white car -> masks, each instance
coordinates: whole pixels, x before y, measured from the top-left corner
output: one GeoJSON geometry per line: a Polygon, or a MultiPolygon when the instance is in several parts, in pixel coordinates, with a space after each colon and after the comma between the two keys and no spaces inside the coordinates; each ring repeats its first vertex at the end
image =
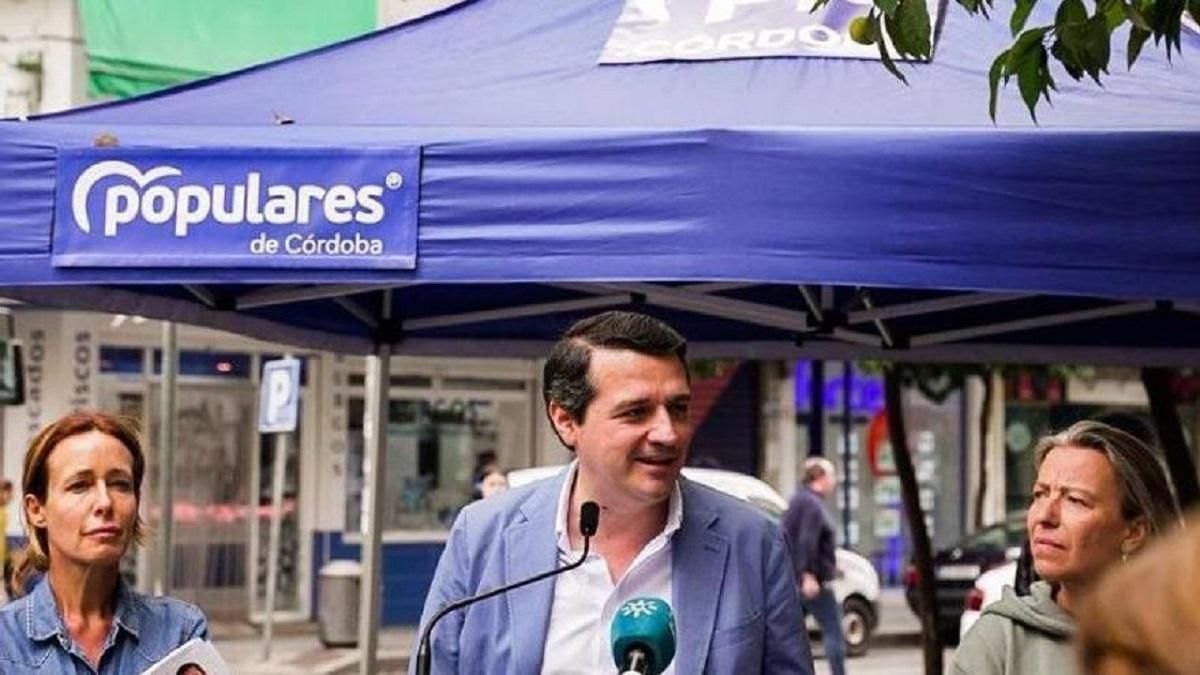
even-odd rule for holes
{"type": "Polygon", "coordinates": [[[1010,587],[1014,585],[1017,571],[1017,562],[1012,561],[983,573],[976,580],[973,588],[967,593],[964,603],[964,609],[960,622],[960,641],[979,618],[986,606],[1001,599],[1004,587],[1010,587]]]}
{"type": "MultiPolygon", "coordinates": [[[[840,547],[836,552],[837,577],[832,583],[835,596],[843,606],[843,630],[849,655],[857,656],[867,653],[871,636],[879,621],[878,601],[880,592],[879,574],[865,557],[840,547]]],[[[727,470],[703,468],[685,467],[682,472],[686,478],[744,500],[758,507],[775,519],[781,518],[788,504],[776,490],[756,477],[727,470]]],[[[512,470],[507,474],[510,486],[514,488],[556,475],[564,469],[563,465],[512,470]]],[[[810,631],[817,628],[811,616],[808,621],[810,631]]]]}

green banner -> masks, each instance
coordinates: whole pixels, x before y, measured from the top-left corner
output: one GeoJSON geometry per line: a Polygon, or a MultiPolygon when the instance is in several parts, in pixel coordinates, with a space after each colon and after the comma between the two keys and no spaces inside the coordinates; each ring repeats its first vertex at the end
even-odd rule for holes
{"type": "Polygon", "coordinates": [[[211,75],[223,73],[326,45],[371,31],[376,25],[376,0],[131,0],[78,0],[89,66],[89,94],[95,98],[124,98],[211,75]]]}

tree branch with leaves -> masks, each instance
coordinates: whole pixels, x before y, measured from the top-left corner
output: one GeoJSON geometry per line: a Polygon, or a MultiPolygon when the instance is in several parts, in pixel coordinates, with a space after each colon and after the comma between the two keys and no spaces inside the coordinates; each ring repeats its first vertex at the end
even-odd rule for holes
{"type": "MultiPolygon", "coordinates": [[[[1060,0],[1053,23],[1049,25],[1026,27],[1038,0],[1017,0],[1008,22],[1015,42],[995,58],[989,71],[989,114],[995,122],[999,87],[1014,80],[1034,122],[1039,101],[1049,101],[1057,85],[1051,73],[1051,62],[1055,60],[1072,79],[1079,81],[1086,75],[1101,86],[1101,75],[1108,75],[1114,33],[1128,23],[1129,29],[1126,51],[1126,67],[1131,70],[1149,38],[1165,48],[1167,59],[1180,52],[1183,14],[1188,11],[1193,20],[1200,21],[1200,0],[1095,0],[1090,9],[1082,0],[1060,0]]],[[[850,38],[861,44],[877,45],[884,68],[907,85],[908,80],[894,62],[898,59],[927,60],[932,54],[932,25],[925,0],[875,0],[867,16],[857,18],[850,26],[850,38]]],[[[991,0],[957,0],[969,13],[989,18],[994,7],[991,0]]],[[[825,6],[831,0],[815,0],[813,11],[825,6]]]]}

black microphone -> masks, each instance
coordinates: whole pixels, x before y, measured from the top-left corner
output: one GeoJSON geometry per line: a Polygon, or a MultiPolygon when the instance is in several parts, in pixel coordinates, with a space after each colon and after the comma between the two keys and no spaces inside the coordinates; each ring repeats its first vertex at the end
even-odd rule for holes
{"type": "Polygon", "coordinates": [[[446,604],[432,617],[422,632],[417,653],[417,674],[422,675],[429,675],[431,666],[430,641],[433,629],[439,620],[451,612],[492,597],[577,568],[583,564],[588,555],[590,547],[590,538],[597,533],[600,509],[596,502],[588,501],[581,505],[579,528],[583,539],[583,551],[579,559],[567,565],[506,585],[502,586],[446,604]]]}

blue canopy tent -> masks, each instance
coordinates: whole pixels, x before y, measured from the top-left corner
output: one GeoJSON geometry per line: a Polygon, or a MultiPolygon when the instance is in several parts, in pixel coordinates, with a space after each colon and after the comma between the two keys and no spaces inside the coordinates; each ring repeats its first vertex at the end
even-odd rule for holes
{"type": "MultiPolygon", "coordinates": [[[[569,319],[605,307],[636,306],[671,320],[696,344],[695,353],[739,356],[1178,363],[1200,361],[1200,71],[1195,60],[1200,39],[1189,33],[1173,63],[1149,46],[1131,74],[1124,71],[1124,50],[1115,47],[1104,89],[1058,76],[1059,90],[1034,127],[1012,86],[1002,92],[998,124],[987,118],[987,72],[993,57],[1011,42],[1005,22],[976,19],[949,3],[932,63],[906,67],[912,86],[899,85],[876,61],[782,58],[603,66],[595,64],[623,0],[476,0],[425,19],[288,59],[141,98],[29,120],[0,122],[0,294],[44,305],[96,309],[202,324],[308,347],[379,354],[372,368],[385,373],[387,353],[539,354],[569,319]],[[198,267],[144,250],[141,264],[121,267],[55,266],[54,230],[71,226],[55,217],[60,155],[96,145],[172,153],[199,149],[338,151],[416,147],[421,154],[415,268],[325,269],[198,267]]],[[[1029,24],[1049,23],[1052,7],[1039,5],[1029,24]]]]}
{"type": "MultiPolygon", "coordinates": [[[[1118,48],[1104,89],[1059,77],[1060,89],[1034,128],[1012,86],[1003,93],[996,127],[986,117],[986,70],[1010,39],[1004,24],[970,17],[953,3],[947,8],[933,63],[911,67],[910,88],[897,83],[874,61],[784,58],[598,67],[595,60],[622,5],[619,0],[524,2],[487,0],[332,47],[143,98],[28,121],[0,122],[0,261],[5,295],[42,303],[83,306],[203,323],[312,347],[368,352],[382,339],[408,351],[534,352],[562,326],[565,313],[632,301],[667,310],[695,340],[727,354],[795,356],[799,337],[810,355],[843,356],[888,346],[871,320],[888,316],[892,344],[908,345],[907,358],[1060,358],[1047,344],[1084,348],[1083,356],[1100,360],[1189,361],[1197,321],[1188,302],[1200,298],[1200,190],[1200,87],[1192,33],[1172,64],[1151,48],[1128,74],[1118,48]],[[124,148],[371,148],[418,145],[422,154],[416,269],[244,269],[179,267],[176,259],[118,268],[54,267],[50,257],[58,151],[87,146],[107,132],[124,148]],[[842,287],[826,302],[836,321],[810,311],[799,283],[842,287]],[[380,288],[392,288],[393,319],[381,326],[380,288]],[[867,287],[874,311],[856,302],[867,287]],[[1143,350],[1104,351],[1114,344],[1143,350]]],[[[1047,7],[1029,23],[1047,22],[1047,7]]]]}

